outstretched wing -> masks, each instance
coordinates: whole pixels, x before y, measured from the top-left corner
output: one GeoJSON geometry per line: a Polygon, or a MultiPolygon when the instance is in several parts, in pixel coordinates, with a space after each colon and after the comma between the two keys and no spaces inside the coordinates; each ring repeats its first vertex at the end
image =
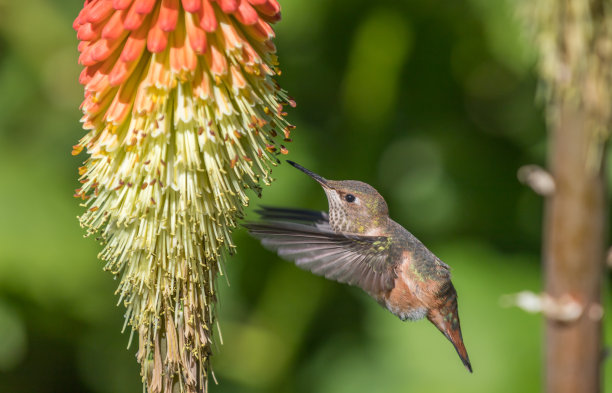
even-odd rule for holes
{"type": "Polygon", "coordinates": [[[307,209],[289,208],[282,208],[266,206],[262,206],[255,212],[258,213],[263,220],[299,221],[317,223],[329,222],[328,213],[321,211],[316,211],[307,209]]]}
{"type": "Polygon", "coordinates": [[[261,206],[256,212],[263,221],[284,221],[295,222],[313,226],[323,230],[332,231],[329,222],[329,218],[327,213],[322,211],[316,211],[307,209],[289,208],[282,208],[266,206],[261,206]]]}
{"type": "Polygon", "coordinates": [[[391,243],[389,238],[382,236],[363,236],[333,232],[329,226],[326,213],[307,210],[268,208],[264,208],[259,214],[268,221],[257,223],[248,223],[244,225],[254,237],[260,239],[264,247],[277,252],[279,256],[292,261],[298,266],[314,273],[339,282],[358,286],[374,296],[393,288],[395,279],[395,267],[389,256],[391,243]]]}

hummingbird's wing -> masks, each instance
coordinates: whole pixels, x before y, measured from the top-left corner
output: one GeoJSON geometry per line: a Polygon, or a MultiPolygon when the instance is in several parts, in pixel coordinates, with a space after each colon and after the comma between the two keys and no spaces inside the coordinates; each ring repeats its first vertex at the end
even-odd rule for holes
{"type": "Polygon", "coordinates": [[[322,211],[316,211],[307,209],[289,208],[282,208],[266,206],[262,206],[256,211],[263,220],[294,221],[312,225],[323,224],[329,225],[329,218],[327,213],[322,211]]]}
{"type": "Polygon", "coordinates": [[[303,210],[268,208],[261,216],[271,221],[259,223],[248,223],[244,225],[254,237],[260,239],[264,247],[277,252],[279,256],[294,262],[300,267],[327,278],[363,288],[368,293],[376,295],[393,288],[395,279],[395,265],[389,255],[391,242],[389,238],[382,236],[366,236],[352,235],[333,232],[329,226],[325,213],[303,210]]]}
{"type": "Polygon", "coordinates": [[[292,208],[282,208],[266,206],[260,206],[260,208],[256,211],[263,220],[270,221],[287,221],[300,223],[317,227],[322,230],[332,231],[329,221],[328,213],[322,211],[318,211],[306,209],[292,208]]]}

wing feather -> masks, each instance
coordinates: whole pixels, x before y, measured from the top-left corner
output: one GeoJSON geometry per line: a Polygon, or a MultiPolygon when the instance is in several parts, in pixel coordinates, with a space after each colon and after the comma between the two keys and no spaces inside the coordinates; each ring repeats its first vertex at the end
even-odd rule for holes
{"type": "Polygon", "coordinates": [[[248,223],[244,225],[254,237],[258,238],[267,249],[274,251],[283,258],[292,261],[298,266],[314,273],[339,282],[359,286],[371,294],[378,294],[393,288],[395,277],[395,265],[390,257],[390,239],[383,236],[364,236],[334,232],[329,225],[327,213],[308,210],[264,207],[257,211],[265,221],[257,223],[248,223]]]}
{"type": "Polygon", "coordinates": [[[263,220],[299,221],[302,222],[310,222],[314,223],[321,222],[328,222],[328,217],[327,213],[320,211],[315,211],[306,209],[288,208],[282,208],[263,206],[256,211],[263,220]]]}

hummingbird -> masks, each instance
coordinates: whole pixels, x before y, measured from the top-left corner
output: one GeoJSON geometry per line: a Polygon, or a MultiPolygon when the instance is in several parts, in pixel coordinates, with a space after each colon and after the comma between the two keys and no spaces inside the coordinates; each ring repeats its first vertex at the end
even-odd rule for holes
{"type": "Polygon", "coordinates": [[[450,267],[424,246],[414,235],[390,218],[385,200],[372,186],[360,181],[348,180],[338,181],[328,180],[292,161],[287,160],[291,165],[308,175],[321,185],[328,199],[329,213],[303,209],[264,207],[257,211],[263,221],[243,224],[251,235],[260,240],[263,246],[277,253],[280,257],[294,262],[299,267],[331,280],[360,287],[380,304],[403,321],[427,318],[453,345],[465,367],[472,373],[472,367],[463,341],[458,312],[457,293],[451,281],[450,267]]]}

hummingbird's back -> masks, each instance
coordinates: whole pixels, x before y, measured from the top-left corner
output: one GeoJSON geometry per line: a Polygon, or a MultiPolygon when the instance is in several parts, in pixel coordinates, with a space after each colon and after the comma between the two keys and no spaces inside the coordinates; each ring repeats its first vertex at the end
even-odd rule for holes
{"type": "Polygon", "coordinates": [[[394,252],[394,258],[398,253],[402,253],[402,258],[409,258],[409,262],[411,267],[410,272],[414,275],[414,279],[424,282],[428,280],[432,280],[440,282],[441,284],[450,281],[450,267],[442,261],[432,252],[416,237],[402,226],[389,218],[389,236],[395,240],[393,242],[396,246],[394,252]]]}

